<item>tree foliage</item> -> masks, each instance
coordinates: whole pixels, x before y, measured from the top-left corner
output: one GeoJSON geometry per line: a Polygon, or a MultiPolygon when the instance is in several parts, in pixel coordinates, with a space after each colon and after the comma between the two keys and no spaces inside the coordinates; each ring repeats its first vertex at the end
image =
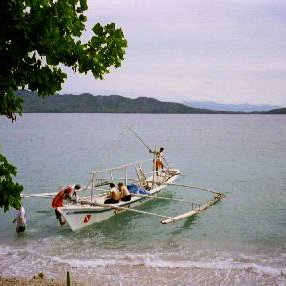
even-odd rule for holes
{"type": "MultiPolygon", "coordinates": [[[[116,68],[120,66],[124,56],[127,42],[121,29],[117,28],[114,23],[103,26],[98,23],[92,27],[93,35],[88,41],[84,42],[80,39],[85,28],[86,17],[84,13],[88,9],[87,0],[0,0],[0,7],[0,115],[6,116],[13,121],[16,119],[16,114],[21,114],[22,108],[22,99],[15,95],[15,91],[19,88],[26,88],[35,92],[42,97],[53,94],[60,90],[66,75],[60,67],[64,65],[80,73],[91,72],[96,79],[103,79],[104,74],[108,73],[112,67],[116,68]]],[[[5,165],[12,175],[17,171],[5,165]]]]}
{"type": "Polygon", "coordinates": [[[27,88],[36,92],[41,96],[51,95],[60,90],[66,75],[58,65],[62,64],[82,73],[92,72],[95,78],[102,79],[104,74],[108,73],[111,67],[119,67],[123,59],[127,42],[124,37],[122,30],[116,28],[114,23],[103,26],[98,23],[94,25],[92,38],[84,44],[80,39],[85,27],[86,17],[83,13],[88,9],[86,0],[1,0],[0,5],[0,91],[1,98],[0,111],[1,115],[5,115],[15,120],[15,113],[21,113],[21,102],[13,93],[18,87],[27,88]]]}
{"type": "Polygon", "coordinates": [[[20,194],[23,190],[23,186],[13,182],[13,176],[16,176],[16,167],[8,163],[7,159],[1,154],[0,155],[0,207],[5,209],[3,210],[6,211],[10,208],[8,207],[11,206],[15,208],[20,205],[19,204],[21,199],[20,194]]]}

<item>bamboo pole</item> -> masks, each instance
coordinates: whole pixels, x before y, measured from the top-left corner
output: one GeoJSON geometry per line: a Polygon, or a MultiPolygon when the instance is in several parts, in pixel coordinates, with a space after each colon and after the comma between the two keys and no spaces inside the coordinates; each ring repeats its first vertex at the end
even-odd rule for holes
{"type": "MultiPolygon", "coordinates": [[[[152,184],[152,188],[154,188],[155,180],[156,165],[156,162],[155,153],[153,153],[153,163],[152,167],[153,177],[152,184]]],[[[155,145],[155,149],[156,151],[156,147],[155,145]]]]}
{"type": "Polygon", "coordinates": [[[91,199],[90,197],[91,201],[92,202],[94,190],[94,185],[95,181],[94,183],[95,175],[96,174],[93,174],[92,179],[91,192],[91,197],[90,195],[91,199]]]}
{"type": "Polygon", "coordinates": [[[170,218],[165,220],[162,220],[161,223],[164,224],[173,223],[186,218],[191,217],[205,210],[216,203],[221,200],[222,196],[220,194],[213,199],[195,209],[179,215],[175,217],[170,218]]]}
{"type": "Polygon", "coordinates": [[[212,193],[216,195],[222,195],[222,193],[217,192],[207,189],[199,187],[187,185],[182,184],[170,183],[162,183],[162,185],[171,185],[181,187],[187,188],[200,190],[212,193]]]}
{"type": "Polygon", "coordinates": [[[112,170],[110,171],[110,175],[112,183],[114,183],[114,180],[112,170]]]}
{"type": "Polygon", "coordinates": [[[117,210],[128,211],[143,214],[154,216],[166,219],[172,219],[172,217],[168,216],[166,216],[150,212],[139,210],[131,208],[125,207],[116,206],[109,204],[99,204],[97,203],[93,205],[102,207],[109,208],[117,210]]]}
{"type": "Polygon", "coordinates": [[[130,130],[137,138],[148,150],[150,152],[152,152],[151,148],[146,144],[143,140],[137,133],[137,132],[134,131],[130,126],[126,126],[126,128],[130,130]]]}
{"type": "Polygon", "coordinates": [[[157,199],[168,200],[182,202],[193,204],[199,206],[201,205],[195,202],[192,202],[187,200],[175,198],[162,197],[162,196],[147,195],[133,194],[133,196],[138,197],[143,197],[157,199]]]}
{"type": "Polygon", "coordinates": [[[125,169],[125,186],[127,186],[128,180],[127,167],[125,169]]]}
{"type": "Polygon", "coordinates": [[[36,194],[22,194],[20,195],[22,199],[23,198],[49,198],[49,199],[54,197],[57,193],[58,192],[55,192],[53,193],[36,194]]]}
{"type": "Polygon", "coordinates": [[[128,163],[123,165],[111,168],[103,170],[99,170],[91,172],[91,174],[96,173],[104,173],[106,172],[113,171],[125,168],[125,167],[136,166],[134,165],[138,164],[151,161],[153,159],[145,159],[147,160],[143,160],[132,163],[128,163]]]}

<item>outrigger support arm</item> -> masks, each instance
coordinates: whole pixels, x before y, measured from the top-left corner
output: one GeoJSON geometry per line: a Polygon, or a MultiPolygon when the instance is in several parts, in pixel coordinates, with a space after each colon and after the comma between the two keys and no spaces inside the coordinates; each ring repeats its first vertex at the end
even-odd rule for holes
{"type": "Polygon", "coordinates": [[[173,198],[165,197],[154,195],[145,195],[137,194],[133,194],[133,196],[138,197],[143,197],[155,199],[159,199],[166,200],[182,202],[192,204],[198,206],[200,206],[200,204],[198,203],[186,200],[177,198],[173,198]]]}
{"type": "Polygon", "coordinates": [[[212,193],[216,195],[220,195],[223,196],[223,194],[218,192],[217,192],[207,189],[199,187],[187,185],[182,184],[170,183],[162,183],[162,185],[171,185],[181,187],[192,189],[195,189],[204,191],[212,193]]]}
{"type": "Polygon", "coordinates": [[[101,207],[115,209],[113,210],[128,211],[138,213],[154,216],[166,219],[172,219],[172,217],[162,215],[145,211],[139,210],[133,208],[123,207],[116,206],[109,204],[100,204],[96,203],[93,205],[98,206],[100,206],[101,207]]]}
{"type": "Polygon", "coordinates": [[[197,208],[182,214],[175,217],[172,217],[168,219],[162,220],[161,223],[164,224],[173,223],[178,221],[184,219],[188,218],[200,213],[208,208],[213,205],[220,201],[222,197],[222,195],[217,195],[213,199],[202,205],[198,207],[197,208]]]}

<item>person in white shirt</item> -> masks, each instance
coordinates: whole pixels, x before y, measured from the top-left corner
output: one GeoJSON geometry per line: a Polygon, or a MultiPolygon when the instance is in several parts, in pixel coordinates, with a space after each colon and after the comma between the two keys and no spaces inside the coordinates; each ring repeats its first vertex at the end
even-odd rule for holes
{"type": "Polygon", "coordinates": [[[25,231],[26,223],[26,212],[23,206],[22,205],[18,205],[20,206],[16,208],[18,211],[17,216],[14,220],[13,223],[17,222],[16,223],[16,232],[19,233],[23,232],[25,231]]]}

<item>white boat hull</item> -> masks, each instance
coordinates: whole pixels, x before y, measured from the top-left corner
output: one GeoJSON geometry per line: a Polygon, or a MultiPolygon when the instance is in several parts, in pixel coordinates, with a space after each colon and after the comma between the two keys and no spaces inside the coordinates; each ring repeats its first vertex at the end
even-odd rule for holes
{"type": "MultiPolygon", "coordinates": [[[[87,226],[91,225],[95,223],[103,221],[115,215],[125,211],[124,209],[119,211],[113,208],[109,208],[101,206],[93,206],[89,204],[84,205],[76,204],[69,204],[62,207],[58,208],[58,210],[64,218],[72,230],[75,231],[87,226]]],[[[177,170],[173,170],[174,174],[167,179],[161,182],[159,176],[157,177],[160,184],[154,188],[150,190],[150,195],[156,194],[163,190],[168,184],[173,182],[181,173],[177,170]]],[[[130,206],[135,207],[151,199],[146,196],[147,198],[138,197],[134,196],[131,201],[127,202],[122,201],[117,204],[113,204],[116,206],[125,208],[130,206]]]]}

